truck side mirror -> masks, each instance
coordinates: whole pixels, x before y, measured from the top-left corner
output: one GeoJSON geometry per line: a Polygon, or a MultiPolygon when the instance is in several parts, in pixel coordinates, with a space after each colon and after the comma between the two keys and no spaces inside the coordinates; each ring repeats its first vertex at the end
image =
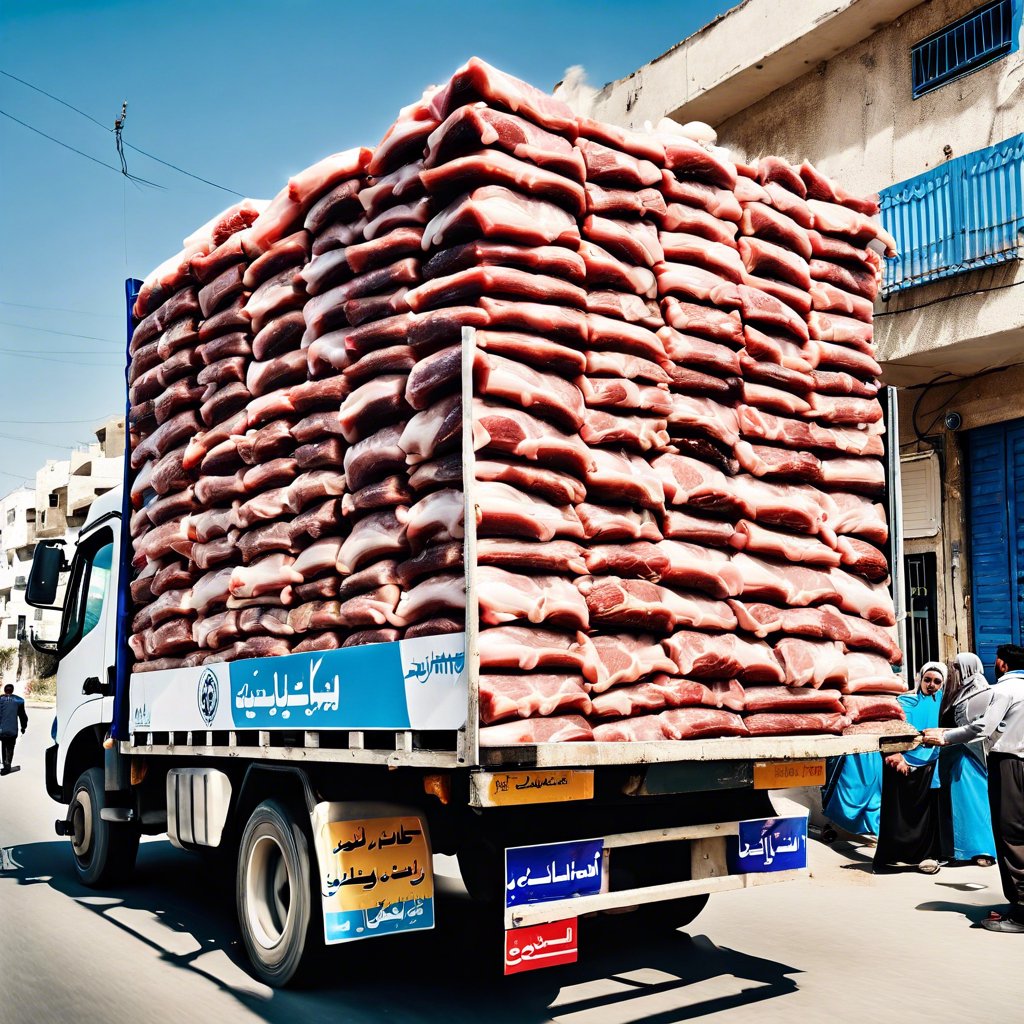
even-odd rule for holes
{"type": "Polygon", "coordinates": [[[41,541],[36,546],[26,589],[25,600],[31,606],[41,608],[56,608],[55,602],[58,590],[60,574],[70,567],[64,558],[63,541],[41,541]]]}

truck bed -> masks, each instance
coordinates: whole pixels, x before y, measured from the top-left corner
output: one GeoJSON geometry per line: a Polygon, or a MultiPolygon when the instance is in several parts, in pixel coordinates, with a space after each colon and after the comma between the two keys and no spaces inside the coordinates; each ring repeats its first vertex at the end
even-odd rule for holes
{"type": "MultiPolygon", "coordinates": [[[[465,502],[466,632],[270,658],[261,658],[132,675],[128,685],[127,731],[118,731],[123,750],[130,753],[181,754],[347,763],[381,763],[396,767],[583,767],[669,763],[815,759],[858,752],[907,749],[916,742],[913,729],[902,735],[810,735],[643,742],[566,742],[481,748],[479,741],[479,610],[477,594],[475,455],[471,424],[464,424],[462,440],[465,502]]],[[[464,408],[472,406],[475,330],[462,328],[462,387],[464,408]]],[[[122,566],[122,581],[128,580],[127,566],[122,566]]]]}

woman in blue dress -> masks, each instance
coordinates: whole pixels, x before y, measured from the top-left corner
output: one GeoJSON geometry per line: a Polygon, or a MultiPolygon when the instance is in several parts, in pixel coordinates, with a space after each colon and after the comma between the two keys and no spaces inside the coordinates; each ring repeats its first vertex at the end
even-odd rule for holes
{"type": "Polygon", "coordinates": [[[880,755],[876,752],[870,753],[841,755],[831,767],[830,779],[824,791],[823,811],[826,818],[840,828],[855,835],[875,836],[878,832],[881,801],[882,775],[882,761],[880,755]]]}
{"type": "MultiPolygon", "coordinates": [[[[984,751],[968,744],[940,748],[942,852],[944,859],[990,866],[994,864],[995,848],[988,795],[988,776],[984,751]]],[[[947,728],[960,727],[984,712],[989,696],[989,687],[980,658],[971,652],[956,656],[940,715],[940,726],[947,728]]]]}
{"type": "MultiPolygon", "coordinates": [[[[937,748],[922,746],[916,749],[886,756],[883,760],[882,800],[879,831],[874,860],[874,872],[886,871],[897,865],[912,865],[930,875],[940,869],[939,813],[938,794],[939,788],[937,748]]],[[[942,690],[947,680],[947,667],[941,662],[927,662],[918,672],[915,690],[898,698],[909,724],[920,731],[936,727],[939,720],[942,690]]]]}

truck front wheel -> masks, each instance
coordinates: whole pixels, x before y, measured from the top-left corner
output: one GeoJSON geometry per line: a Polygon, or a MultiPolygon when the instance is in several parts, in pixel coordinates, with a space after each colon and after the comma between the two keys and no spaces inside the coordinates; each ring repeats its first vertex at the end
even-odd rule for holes
{"type": "Polygon", "coordinates": [[[106,822],[100,817],[104,799],[104,774],[101,768],[95,767],[84,771],[76,782],[68,813],[69,831],[77,874],[83,884],[92,888],[104,888],[113,883],[126,881],[133,874],[141,833],[130,824],[106,822]]]}
{"type": "Polygon", "coordinates": [[[255,808],[244,830],[240,844],[236,882],[236,902],[243,941],[256,975],[269,986],[282,987],[292,981],[309,961],[315,946],[314,923],[318,918],[313,905],[309,846],[305,830],[286,805],[276,800],[266,800],[255,808]]]}

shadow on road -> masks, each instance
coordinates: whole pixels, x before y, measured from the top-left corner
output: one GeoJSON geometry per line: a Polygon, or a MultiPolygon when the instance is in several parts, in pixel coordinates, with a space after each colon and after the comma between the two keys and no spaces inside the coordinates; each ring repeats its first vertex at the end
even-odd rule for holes
{"type": "Polygon", "coordinates": [[[622,915],[581,922],[581,963],[508,979],[501,977],[501,925],[486,911],[456,892],[445,893],[445,880],[439,878],[439,923],[435,932],[419,936],[398,936],[326,950],[316,986],[300,991],[274,991],[249,978],[234,916],[233,881],[198,858],[181,853],[166,842],[143,843],[133,884],[103,893],[81,887],[74,874],[66,841],[52,841],[9,847],[0,851],[0,905],[5,885],[49,885],[139,941],[141,957],[146,950],[171,966],[200,975],[265,1020],[289,1024],[299,1016],[306,1021],[378,1022],[385,1016],[396,1020],[533,1024],[554,1019],[579,1024],[597,1024],[614,1018],[656,1024],[687,1020],[771,999],[795,991],[797,968],[715,945],[708,937],[677,932],[645,935],[622,915]]]}
{"type": "Polygon", "coordinates": [[[974,924],[977,925],[989,915],[991,908],[987,906],[938,900],[927,902],[917,905],[915,909],[919,911],[959,913],[974,924]]]}

